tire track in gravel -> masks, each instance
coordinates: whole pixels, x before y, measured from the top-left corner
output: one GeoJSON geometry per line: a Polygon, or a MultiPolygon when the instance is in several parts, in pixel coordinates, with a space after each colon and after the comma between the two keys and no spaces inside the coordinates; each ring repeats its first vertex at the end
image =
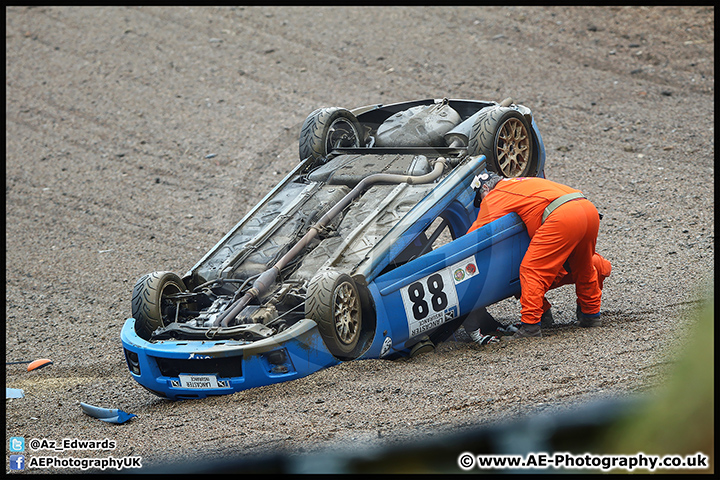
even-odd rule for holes
{"type": "MultiPolygon", "coordinates": [[[[252,82],[252,87],[248,89],[257,97],[254,101],[260,106],[271,108],[275,105],[295,105],[289,112],[291,120],[295,115],[295,121],[304,121],[305,109],[308,113],[316,108],[317,99],[308,103],[308,95],[317,96],[317,92],[313,90],[298,93],[298,77],[306,68],[306,58],[303,54],[303,45],[294,40],[281,35],[273,34],[252,25],[242,19],[239,25],[226,18],[220,19],[221,24],[192,22],[196,17],[182,17],[166,10],[159,13],[155,10],[148,10],[143,13],[181,26],[185,32],[203,32],[206,38],[213,39],[224,51],[231,50],[231,63],[241,78],[252,82]],[[276,61],[271,68],[256,68],[255,65],[267,65],[272,59],[275,52],[282,52],[282,61],[276,61]]],[[[316,49],[312,52],[319,57],[315,73],[332,77],[337,73],[337,68],[332,68],[333,64],[341,64],[348,60],[336,55],[329,55],[326,50],[316,49]]]]}
{"type": "MultiPolygon", "coordinates": [[[[84,103],[80,108],[73,101],[68,101],[65,94],[60,100],[54,101],[45,96],[45,102],[55,109],[60,109],[53,118],[62,117],[64,113],[70,113],[89,122],[81,127],[83,131],[93,131],[92,126],[97,126],[100,133],[100,139],[116,144],[131,143],[142,143],[147,133],[136,129],[132,130],[122,127],[109,112],[117,111],[132,104],[133,99],[140,98],[144,104],[149,101],[154,102],[147,105],[151,110],[160,111],[171,111],[165,116],[174,117],[178,111],[173,105],[153,95],[134,95],[124,97],[109,107],[105,106],[100,111],[94,100],[90,105],[84,103]],[[72,105],[72,107],[62,107],[61,104],[72,105]],[[100,115],[107,115],[104,120],[100,115]]],[[[130,92],[146,89],[147,80],[137,75],[129,79],[127,73],[122,72],[118,75],[119,64],[109,67],[112,71],[103,74],[107,80],[103,81],[98,86],[96,80],[92,84],[92,88],[100,91],[109,89],[121,92],[130,92]],[[123,88],[113,88],[112,79],[116,82],[129,82],[135,86],[126,87],[123,83],[123,88]]],[[[113,53],[102,52],[93,54],[83,53],[76,49],[68,53],[65,49],[59,53],[51,53],[51,55],[69,55],[73,60],[64,60],[63,63],[70,64],[77,63],[94,64],[105,54],[113,58],[122,56],[124,47],[115,45],[114,39],[101,46],[113,45],[115,49],[113,53]]],[[[82,31],[82,24],[68,24],[61,27],[69,30],[82,31]]],[[[153,58],[150,63],[165,64],[158,58],[153,58]]],[[[52,47],[52,42],[43,41],[48,47],[52,47]]],[[[163,77],[162,81],[166,82],[168,77],[163,77]]],[[[48,17],[54,20],[61,21],[53,17],[48,17]]],[[[15,91],[9,98],[14,98],[15,91]]],[[[183,90],[178,86],[178,92],[183,90]]],[[[172,146],[167,150],[174,150],[172,146]]],[[[85,82],[93,82],[92,79],[85,82]]],[[[48,112],[51,116],[54,112],[48,112]]],[[[79,39],[83,36],[78,34],[79,39]]]]}
{"type": "MultiPolygon", "coordinates": [[[[47,112],[53,119],[63,118],[66,113],[81,117],[90,122],[79,127],[87,131],[99,130],[100,134],[100,139],[116,145],[128,144],[131,146],[144,143],[148,132],[133,130],[118,130],[111,118],[104,121],[98,118],[96,109],[92,106],[87,106],[84,112],[74,105],[71,111],[47,112]]],[[[258,121],[264,116],[263,108],[271,97],[276,98],[279,92],[275,89],[270,89],[266,99],[256,100],[250,99],[246,111],[251,112],[259,111],[256,115],[258,121]]],[[[165,111],[165,117],[173,117],[180,111],[170,103],[157,103],[163,100],[154,99],[155,104],[150,104],[149,108],[156,111],[165,111]]],[[[138,75],[128,79],[121,74],[115,81],[129,82],[138,86],[119,89],[122,91],[132,91],[141,90],[140,85],[145,86],[146,81],[138,75]]],[[[185,156],[184,154],[173,156],[174,165],[179,165],[183,167],[194,167],[193,159],[185,156]]],[[[76,50],[71,53],[76,60],[91,63],[95,62],[95,57],[91,55],[82,53],[76,50]]],[[[168,145],[166,140],[161,139],[154,141],[160,144],[159,149],[166,152],[165,156],[170,157],[172,151],[176,149],[175,145],[168,145]]],[[[114,111],[132,105],[132,98],[126,98],[105,110],[114,111]]],[[[156,53],[151,48],[150,53],[151,63],[166,64],[162,59],[163,53],[156,53]]],[[[227,98],[232,98],[233,92],[226,90],[214,91],[214,94],[227,98]]],[[[63,27],[71,30],[80,31],[81,24],[67,24],[63,27]]],[[[61,103],[70,104],[74,103],[63,99],[49,104],[57,109],[61,103]]],[[[163,171],[160,166],[154,166],[158,173],[166,174],[172,172],[166,167],[163,171]]],[[[110,55],[111,57],[120,56],[122,52],[122,47],[115,47],[116,53],[110,55]]],[[[161,45],[164,39],[157,39],[157,48],[162,49],[161,45]]],[[[150,96],[142,96],[143,102],[154,97],[150,96]]],[[[52,42],[44,41],[48,47],[52,47],[52,42]]],[[[251,89],[257,91],[258,86],[254,85],[251,89]]],[[[182,91],[182,87],[178,85],[177,91],[182,91]]],[[[164,50],[169,50],[169,46],[165,45],[164,50]]],[[[54,20],[61,21],[54,17],[48,17],[54,20]]],[[[113,73],[118,73],[116,67],[113,73]]],[[[245,119],[252,121],[252,117],[245,119]]],[[[41,111],[46,109],[38,107],[41,111]]],[[[181,79],[176,74],[175,78],[181,79]]],[[[13,98],[17,92],[13,92],[13,98]]],[[[184,35],[184,32],[178,34],[184,35]]]]}
{"type": "MultiPolygon", "coordinates": [[[[84,110],[82,105],[78,107],[73,102],[55,97],[33,97],[28,88],[10,86],[7,98],[28,98],[34,104],[30,107],[19,106],[16,114],[9,112],[8,121],[21,129],[27,129],[46,138],[46,144],[52,144],[54,150],[60,149],[67,152],[74,148],[95,156],[94,167],[111,170],[145,168],[144,175],[170,177],[176,166],[162,166],[152,160],[148,161],[147,154],[152,159],[152,152],[139,152],[135,147],[132,152],[144,155],[127,157],[123,154],[112,156],[102,153],[102,143],[115,144],[119,143],[115,137],[139,138],[134,131],[120,129],[106,120],[98,119],[91,106],[84,110]],[[86,136],[77,136],[77,130],[93,133],[86,136]],[[73,127],[60,130],[56,127],[64,123],[73,127]],[[88,137],[95,138],[94,144],[88,144],[88,137]]],[[[128,211],[127,205],[122,205],[125,199],[120,185],[120,191],[99,190],[95,196],[88,189],[74,194],[63,191],[63,200],[38,203],[33,191],[47,190],[47,177],[39,179],[32,175],[23,175],[26,180],[25,185],[18,184],[19,177],[11,161],[9,169],[12,195],[20,195],[19,201],[13,202],[13,214],[26,215],[43,212],[46,218],[51,219],[57,216],[66,217],[70,209],[69,217],[78,219],[102,213],[103,218],[118,218],[145,230],[160,218],[157,213],[147,211],[140,198],[137,207],[128,211]],[[140,224],[132,218],[143,219],[140,224]]],[[[85,237],[96,235],[117,233],[117,238],[121,238],[125,228],[122,221],[109,226],[104,223],[89,225],[90,233],[84,232],[85,237]]],[[[79,24],[71,25],[51,16],[47,17],[63,25],[51,25],[50,29],[59,28],[72,31],[82,29],[79,24]]],[[[205,233],[208,228],[195,220],[189,227],[197,232],[205,233]]],[[[76,50],[70,53],[77,61],[89,58],[76,50]]],[[[165,247],[182,247],[184,242],[178,238],[165,247]]],[[[52,42],[42,40],[40,43],[51,49],[52,42]]],[[[136,186],[127,185],[129,190],[137,190],[136,186]]],[[[59,172],[52,176],[59,181],[59,172]]],[[[171,200],[172,194],[164,197],[171,200]]],[[[117,182],[108,181],[111,186],[117,182]]],[[[46,156],[45,161],[53,159],[46,156]]],[[[205,180],[209,184],[213,180],[205,180]]]]}
{"type": "MultiPolygon", "coordinates": [[[[444,13],[441,9],[407,8],[388,8],[383,10],[383,22],[358,23],[350,19],[357,16],[358,8],[341,8],[344,18],[342,23],[332,25],[324,22],[323,16],[328,9],[322,7],[305,10],[306,18],[300,19],[283,10],[269,9],[263,17],[255,15],[245,21],[253,21],[253,28],[261,34],[266,31],[278,32],[277,23],[283,26],[289,23],[301,25],[300,32],[310,29],[343,32],[322,43],[307,36],[299,36],[287,30],[280,29],[280,33],[265,34],[271,45],[279,35],[284,46],[302,45],[298,54],[293,54],[290,59],[303,59],[309,56],[317,56],[323,63],[327,62],[337,67],[321,74],[341,82],[340,91],[365,98],[365,103],[377,103],[388,84],[401,83],[405,96],[386,103],[414,98],[424,98],[444,95],[432,88],[429,95],[428,82],[447,74],[444,66],[423,58],[397,56],[386,39],[384,30],[404,30],[403,35],[409,43],[427,44],[428,49],[441,49],[443,45],[432,37],[443,35],[445,31],[455,30],[468,20],[444,13]],[[444,25],[438,32],[416,31],[412,26],[423,22],[429,15],[437,16],[437,23],[444,25]],[[384,52],[379,56],[368,58],[371,52],[384,52]],[[302,52],[312,52],[312,55],[302,55],[302,52]]],[[[450,75],[464,77],[472,84],[472,66],[462,67],[468,75],[455,71],[450,75]]],[[[316,100],[312,107],[327,103],[327,96],[323,95],[324,100],[316,100]]],[[[295,68],[303,68],[306,62],[294,61],[295,68]]],[[[446,55],[452,55],[452,51],[448,51],[446,55]]]]}

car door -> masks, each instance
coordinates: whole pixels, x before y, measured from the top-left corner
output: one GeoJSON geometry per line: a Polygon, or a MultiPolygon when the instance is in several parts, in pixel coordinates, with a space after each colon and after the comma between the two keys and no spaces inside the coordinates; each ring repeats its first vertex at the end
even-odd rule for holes
{"type": "Polygon", "coordinates": [[[401,350],[416,342],[418,337],[429,334],[440,326],[474,310],[520,293],[519,266],[529,244],[529,238],[525,227],[517,214],[511,213],[479,229],[443,243],[440,234],[434,239],[436,232],[434,225],[442,226],[442,215],[408,247],[415,248],[415,255],[406,249],[399,255],[394,268],[388,268],[369,285],[378,317],[384,316],[391,330],[393,350],[401,350]]]}

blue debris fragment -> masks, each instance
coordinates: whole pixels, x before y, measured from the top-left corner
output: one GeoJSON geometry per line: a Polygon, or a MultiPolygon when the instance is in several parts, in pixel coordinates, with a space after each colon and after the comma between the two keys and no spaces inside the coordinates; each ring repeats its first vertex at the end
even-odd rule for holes
{"type": "Polygon", "coordinates": [[[82,402],[80,402],[83,412],[88,415],[108,423],[122,424],[137,416],[134,414],[130,414],[118,409],[108,409],[90,405],[82,402]]]}
{"type": "Polygon", "coordinates": [[[6,387],[6,399],[23,398],[24,396],[24,392],[22,389],[12,388],[6,387]]]}

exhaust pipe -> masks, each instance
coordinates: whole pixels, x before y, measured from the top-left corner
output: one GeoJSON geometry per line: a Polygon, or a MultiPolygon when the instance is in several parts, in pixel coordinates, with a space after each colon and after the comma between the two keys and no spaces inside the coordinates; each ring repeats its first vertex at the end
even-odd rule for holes
{"type": "Polygon", "coordinates": [[[435,163],[433,171],[427,174],[418,176],[379,173],[370,175],[364,178],[314,225],[310,227],[304,236],[274,265],[263,273],[257,278],[248,292],[215,319],[213,326],[228,327],[240,312],[254,299],[267,292],[269,288],[275,281],[280,271],[292,261],[310,242],[323,229],[345,208],[368,187],[376,183],[393,184],[407,183],[411,185],[430,183],[440,177],[448,161],[443,157],[438,157],[435,163]]]}

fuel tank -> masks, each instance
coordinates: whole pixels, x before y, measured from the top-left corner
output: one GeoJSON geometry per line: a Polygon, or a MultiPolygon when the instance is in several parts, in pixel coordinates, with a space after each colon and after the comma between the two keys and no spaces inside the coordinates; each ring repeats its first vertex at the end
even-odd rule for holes
{"type": "Polygon", "coordinates": [[[461,117],[448,103],[446,99],[432,105],[421,105],[396,113],[383,122],[378,128],[375,140],[375,145],[381,147],[404,147],[419,146],[442,147],[446,146],[444,135],[460,123],[461,117]]]}

